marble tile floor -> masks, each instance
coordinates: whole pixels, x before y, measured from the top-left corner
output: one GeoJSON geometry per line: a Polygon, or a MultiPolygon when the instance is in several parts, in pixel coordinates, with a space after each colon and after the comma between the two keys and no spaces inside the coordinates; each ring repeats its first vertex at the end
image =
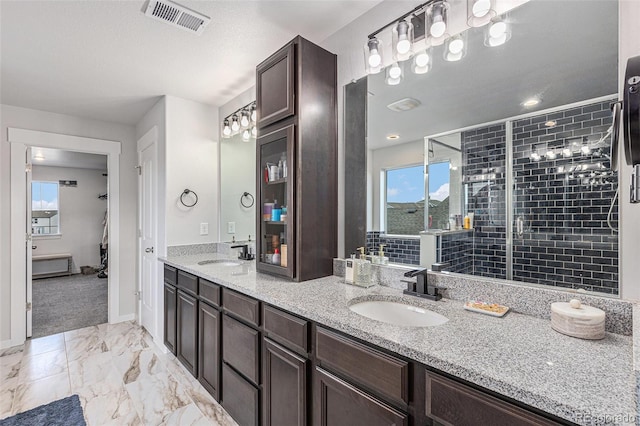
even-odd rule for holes
{"type": "Polygon", "coordinates": [[[87,425],[209,425],[232,426],[237,424],[171,353],[165,354],[152,340],[145,330],[132,321],[116,324],[103,324],[30,340],[24,345],[0,351],[0,419],[16,414],[73,394],[78,394],[83,408],[87,425]]]}

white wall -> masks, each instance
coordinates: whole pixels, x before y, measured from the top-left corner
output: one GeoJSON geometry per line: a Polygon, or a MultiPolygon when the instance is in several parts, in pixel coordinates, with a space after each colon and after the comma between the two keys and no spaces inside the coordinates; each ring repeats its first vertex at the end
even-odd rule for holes
{"type": "Polygon", "coordinates": [[[218,212],[219,186],[218,155],[219,151],[218,142],[218,108],[179,98],[166,96],[166,242],[168,246],[189,244],[217,242],[219,217],[218,212]],[[198,195],[198,203],[192,208],[184,207],[179,200],[184,189],[190,189],[198,195]],[[208,223],[209,231],[208,235],[200,235],[200,223],[208,223]]]}
{"type": "Polygon", "coordinates": [[[39,181],[77,180],[77,187],[59,186],[59,200],[60,236],[53,236],[33,237],[33,246],[37,247],[32,253],[36,255],[63,253],[70,253],[73,257],[73,266],[75,274],[80,272],[80,266],[96,266],[100,264],[99,244],[101,243],[103,234],[103,221],[107,206],[107,200],[98,199],[98,195],[107,193],[107,177],[101,175],[107,171],[104,170],[41,166],[34,165],[32,169],[32,180],[39,181]]]}
{"type": "MultiPolygon", "coordinates": [[[[240,134],[228,139],[220,138],[220,152],[219,156],[220,170],[220,226],[219,231],[220,241],[231,241],[233,234],[238,241],[246,240],[250,234],[253,241],[256,237],[255,228],[255,215],[256,203],[250,208],[243,207],[240,203],[240,197],[245,191],[256,197],[256,143],[254,137],[248,142],[243,142],[240,134]],[[235,222],[236,230],[235,234],[228,233],[228,222],[235,222]]],[[[250,103],[256,99],[254,86],[239,95],[219,108],[219,120],[221,121],[230,114],[250,103]]]]}
{"type": "MultiPolygon", "coordinates": [[[[640,300],[640,264],[637,252],[640,235],[640,204],[629,204],[630,195],[628,190],[631,177],[632,167],[628,167],[623,159],[624,150],[620,149],[619,155],[621,159],[618,163],[621,165],[619,174],[620,190],[620,229],[624,231],[619,234],[620,242],[621,294],[622,298],[640,300]]],[[[620,2],[619,13],[620,18],[619,23],[620,36],[619,41],[619,68],[620,96],[622,96],[622,91],[627,58],[640,55],[640,33],[638,24],[640,20],[640,1],[634,0],[624,0],[620,2]]]]}
{"type": "MultiPolygon", "coordinates": [[[[120,266],[120,274],[118,278],[120,299],[118,309],[120,317],[126,317],[135,313],[136,254],[136,198],[137,178],[134,168],[136,164],[135,143],[135,131],[133,126],[124,125],[0,104],[0,130],[1,134],[0,153],[0,198],[3,202],[0,206],[0,342],[11,339],[10,333],[11,321],[11,299],[10,270],[13,255],[10,250],[10,214],[11,210],[10,199],[10,145],[7,141],[7,128],[11,127],[116,141],[121,142],[122,148],[120,167],[120,231],[121,250],[119,254],[120,266]]],[[[16,309],[24,308],[18,305],[16,309]]]]}

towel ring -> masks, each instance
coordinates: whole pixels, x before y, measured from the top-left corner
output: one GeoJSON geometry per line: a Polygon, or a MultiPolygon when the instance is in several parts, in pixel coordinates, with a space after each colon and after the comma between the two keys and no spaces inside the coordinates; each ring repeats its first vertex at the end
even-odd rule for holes
{"type": "Polygon", "coordinates": [[[186,207],[190,208],[196,205],[198,201],[198,197],[196,193],[195,192],[188,189],[185,189],[181,195],[180,198],[180,202],[186,207]],[[195,198],[195,201],[191,204],[189,204],[185,203],[184,199],[185,195],[190,195],[188,194],[193,194],[195,198]]]}
{"type": "Polygon", "coordinates": [[[254,199],[253,195],[248,192],[244,192],[240,199],[241,205],[246,208],[249,208],[253,206],[254,204],[255,199],[254,199]],[[246,204],[245,205],[244,199],[246,198],[250,198],[250,203],[246,204]]]}

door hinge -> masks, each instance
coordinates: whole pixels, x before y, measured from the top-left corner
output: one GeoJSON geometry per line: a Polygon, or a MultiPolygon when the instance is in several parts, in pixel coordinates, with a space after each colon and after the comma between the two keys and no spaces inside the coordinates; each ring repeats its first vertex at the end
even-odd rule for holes
{"type": "Polygon", "coordinates": [[[32,163],[26,163],[25,166],[25,173],[30,173],[32,170],[32,163]]]}
{"type": "Polygon", "coordinates": [[[142,292],[140,291],[135,291],[134,294],[137,298],[139,301],[141,298],[142,292]]]}
{"type": "Polygon", "coordinates": [[[134,168],[138,171],[138,175],[141,175],[142,173],[142,166],[140,165],[139,165],[134,168]]]}
{"type": "Polygon", "coordinates": [[[32,302],[27,302],[26,305],[26,311],[31,311],[32,309],[32,302]]]}
{"type": "Polygon", "coordinates": [[[29,242],[32,241],[32,234],[30,233],[26,233],[25,236],[25,241],[29,242]]]}

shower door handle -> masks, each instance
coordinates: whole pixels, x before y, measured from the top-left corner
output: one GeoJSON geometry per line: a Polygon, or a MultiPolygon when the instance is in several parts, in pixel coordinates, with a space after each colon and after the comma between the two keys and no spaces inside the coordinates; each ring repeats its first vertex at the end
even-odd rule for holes
{"type": "Polygon", "coordinates": [[[519,216],[516,220],[516,233],[519,238],[522,238],[524,233],[524,220],[522,216],[519,216]]]}

